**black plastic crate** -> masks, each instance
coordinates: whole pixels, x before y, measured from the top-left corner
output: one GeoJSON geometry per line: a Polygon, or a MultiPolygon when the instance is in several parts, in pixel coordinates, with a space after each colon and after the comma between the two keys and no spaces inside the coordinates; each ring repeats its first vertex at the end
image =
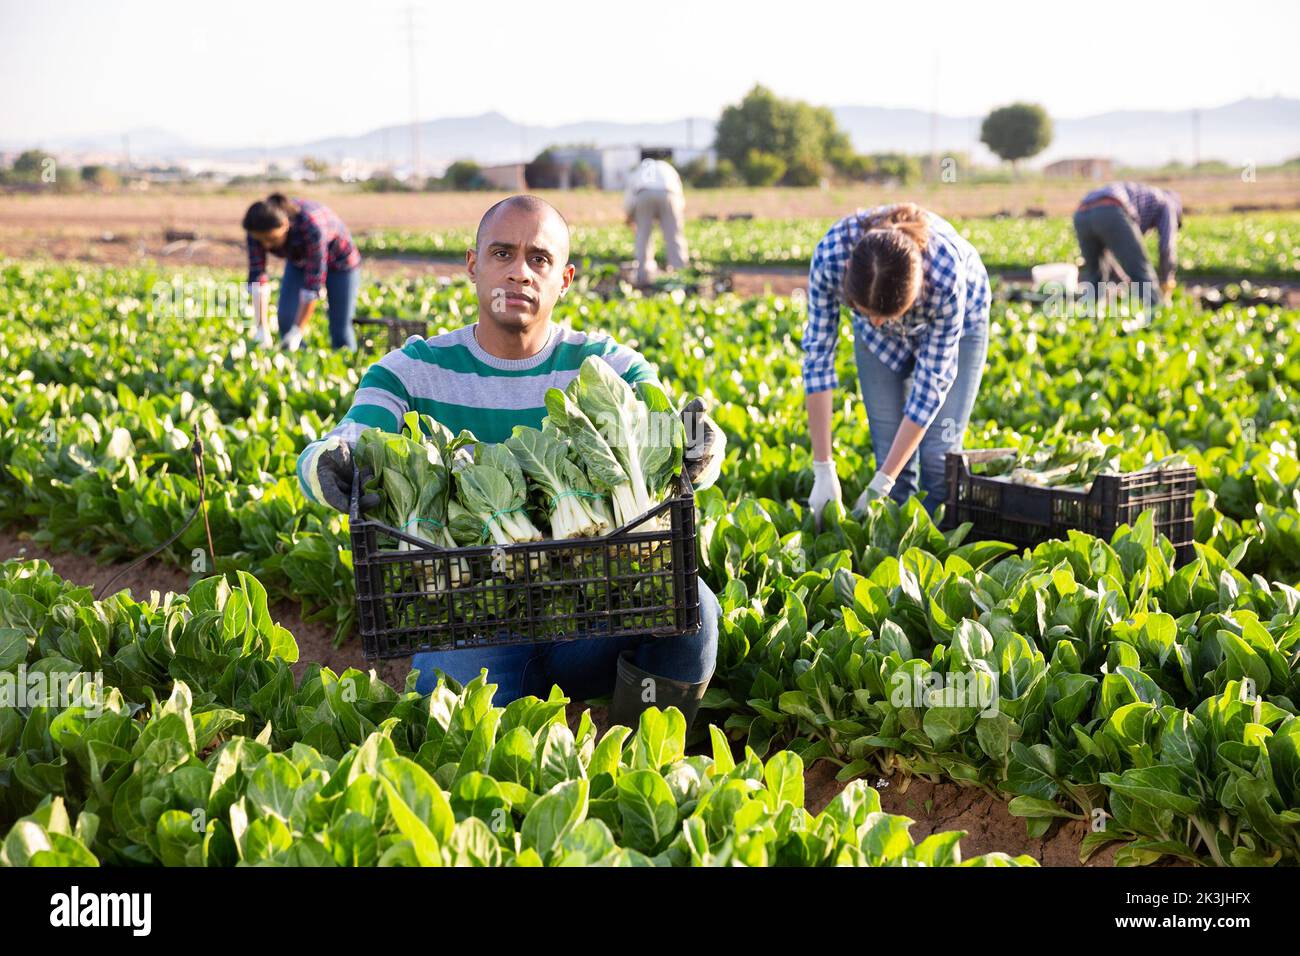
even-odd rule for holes
{"type": "Polygon", "coordinates": [[[670,638],[700,627],[695,502],[689,479],[681,475],[675,495],[626,525],[600,537],[553,540],[503,546],[489,545],[452,549],[438,548],[359,513],[360,481],[354,481],[350,528],[360,633],[365,657],[371,660],[406,656],[417,652],[643,634],[670,638]],[[650,521],[668,512],[670,528],[651,528],[650,521]],[[404,542],[411,550],[396,550],[404,542]]]}
{"type": "Polygon", "coordinates": [[[383,332],[386,336],[387,347],[389,351],[401,348],[412,335],[417,335],[423,338],[428,336],[428,321],[421,319],[409,319],[377,317],[354,318],[353,323],[360,337],[383,332]]]}
{"type": "Polygon", "coordinates": [[[1193,505],[1197,482],[1195,469],[1187,466],[1118,475],[1097,475],[1087,493],[1064,488],[1036,487],[1012,483],[1004,478],[972,475],[970,465],[1013,451],[1002,448],[947,453],[945,465],[948,494],[945,510],[945,528],[972,522],[972,539],[999,540],[1020,547],[1031,547],[1045,540],[1066,538],[1068,530],[1079,530],[1109,541],[1120,524],[1132,525],[1143,511],[1153,510],[1156,533],[1166,536],[1175,547],[1179,566],[1193,559],[1193,505]]]}

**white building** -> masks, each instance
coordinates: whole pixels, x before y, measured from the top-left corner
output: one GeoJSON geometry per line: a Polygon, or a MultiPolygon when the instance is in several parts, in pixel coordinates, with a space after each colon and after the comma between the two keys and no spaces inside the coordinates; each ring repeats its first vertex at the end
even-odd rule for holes
{"type": "Polygon", "coordinates": [[[596,172],[597,186],[602,189],[620,191],[625,188],[628,174],[638,165],[645,154],[660,155],[668,159],[679,169],[696,158],[703,157],[711,168],[716,161],[714,152],[710,149],[690,149],[682,147],[651,147],[638,145],[603,147],[557,147],[550,150],[552,156],[561,169],[561,188],[573,188],[570,176],[573,165],[580,161],[584,162],[596,172]]]}

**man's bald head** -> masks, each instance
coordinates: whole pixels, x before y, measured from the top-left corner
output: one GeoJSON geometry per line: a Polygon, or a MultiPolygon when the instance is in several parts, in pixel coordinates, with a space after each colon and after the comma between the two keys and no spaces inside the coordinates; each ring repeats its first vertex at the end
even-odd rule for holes
{"type": "Polygon", "coordinates": [[[570,242],[568,223],[552,205],[533,195],[516,195],[496,203],[483,215],[476,234],[475,247],[466,252],[466,265],[478,293],[480,322],[487,335],[527,336],[544,331],[558,298],[569,288],[575,269],[569,262],[570,242]]]}
{"type": "Polygon", "coordinates": [[[569,227],[567,221],[557,209],[548,202],[536,196],[527,194],[518,194],[499,201],[493,205],[484,213],[477,228],[475,246],[481,250],[487,229],[498,216],[507,212],[515,212],[536,217],[539,223],[553,217],[559,228],[558,232],[563,237],[563,249],[556,252],[562,252],[562,261],[567,261],[569,250],[569,227]]]}

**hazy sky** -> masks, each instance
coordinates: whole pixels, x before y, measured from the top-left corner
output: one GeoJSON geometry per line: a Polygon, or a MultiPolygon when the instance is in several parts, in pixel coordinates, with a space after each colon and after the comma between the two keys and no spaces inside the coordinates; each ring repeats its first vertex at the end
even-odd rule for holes
{"type": "MultiPolygon", "coordinates": [[[[1300,95],[1293,45],[1300,32],[1298,0],[1028,2],[889,2],[790,0],[625,2],[473,0],[414,4],[419,116],[427,119],[497,110],[515,120],[548,125],[584,119],[665,120],[691,115],[712,116],[756,82],[823,105],[909,106],[965,116],[1016,99],[1036,100],[1059,118],[1123,108],[1179,109],[1219,105],[1246,96],[1300,95]]],[[[0,142],[161,126],[204,146],[272,145],[363,131],[411,119],[405,2],[124,0],[0,0],[0,142]]]]}

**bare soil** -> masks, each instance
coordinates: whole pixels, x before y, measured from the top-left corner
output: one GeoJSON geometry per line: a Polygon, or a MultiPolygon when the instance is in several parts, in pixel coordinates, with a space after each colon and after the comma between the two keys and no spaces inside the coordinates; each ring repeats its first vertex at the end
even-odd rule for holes
{"type": "MultiPolygon", "coordinates": [[[[301,606],[287,599],[272,602],[270,609],[273,619],[293,633],[299,648],[299,660],[293,667],[295,677],[300,677],[310,663],[316,662],[339,673],[351,666],[366,672],[373,667],[382,679],[394,687],[400,689],[410,668],[409,658],[373,663],[365,660],[359,641],[353,640],[334,648],[332,629],[303,619],[301,606]]],[[[131,562],[100,563],[95,556],[71,551],[54,551],[33,542],[22,534],[11,529],[0,529],[0,561],[13,558],[46,560],[58,574],[68,580],[97,590],[131,562]]],[[[187,592],[192,578],[180,569],[157,560],[151,560],[128,572],[114,582],[111,593],[127,590],[136,601],[147,601],[151,592],[187,592]]]]}
{"type": "MultiPolygon", "coordinates": [[[[1035,209],[1049,215],[1068,213],[1092,184],[1068,180],[1031,180],[1005,184],[928,183],[906,186],[690,190],[687,197],[689,217],[749,214],[757,218],[822,217],[841,215],[855,207],[908,199],[948,216],[1020,215],[1035,209]]],[[[60,193],[51,191],[0,196],[0,231],[31,229],[44,234],[61,234],[76,229],[89,236],[108,231],[123,235],[176,229],[195,231],[204,238],[242,239],[239,223],[248,204],[270,192],[269,186],[219,190],[167,188],[109,193],[60,193]]],[[[509,194],[502,192],[372,194],[337,185],[293,185],[293,193],[326,200],[355,231],[387,227],[431,229],[475,225],[487,206],[509,194]]],[[[1269,173],[1247,184],[1235,176],[1161,181],[1161,185],[1179,191],[1188,210],[1197,212],[1230,211],[1235,207],[1296,208],[1300,205],[1300,176],[1269,173]]],[[[622,223],[622,194],[612,191],[539,191],[562,211],[572,224],[622,223]]]]}
{"type": "MultiPolygon", "coordinates": [[[[948,781],[932,783],[916,777],[904,782],[897,777],[879,781],[870,781],[880,794],[882,809],[886,812],[908,816],[916,820],[909,833],[918,842],[936,832],[955,830],[967,831],[961,843],[963,859],[996,851],[1031,856],[1045,866],[1076,867],[1113,867],[1117,845],[1107,846],[1093,854],[1085,865],[1079,862],[1079,849],[1088,831],[1086,821],[1066,820],[1058,822],[1044,837],[1035,839],[1027,836],[1025,820],[1010,815],[1005,802],[977,788],[964,786],[948,781]]],[[[839,767],[822,760],[805,773],[805,804],[811,813],[821,812],[846,785],[834,779],[839,767]]]]}
{"type": "MultiPolygon", "coordinates": [[[[115,267],[154,265],[179,269],[199,267],[238,270],[246,266],[244,239],[238,225],[245,207],[265,190],[198,191],[192,190],[102,194],[45,193],[0,195],[0,258],[76,262],[115,267]],[[195,241],[169,242],[166,235],[173,229],[195,234],[195,241]]],[[[762,218],[834,216],[859,206],[910,198],[949,216],[1021,215],[1032,209],[1049,215],[1069,212],[1087,183],[1039,181],[1005,185],[920,185],[906,189],[886,187],[815,189],[693,190],[688,198],[691,217],[747,214],[762,218]]],[[[329,201],[355,232],[387,227],[430,230],[475,224],[484,209],[505,193],[363,194],[336,186],[306,187],[299,192],[329,201]]],[[[1170,181],[1167,185],[1180,191],[1188,208],[1199,212],[1300,207],[1300,177],[1270,176],[1248,184],[1233,178],[1170,181]]],[[[584,191],[542,192],[574,223],[616,223],[622,220],[621,197],[615,193],[584,191]]],[[[735,291],[744,296],[770,293],[784,296],[805,285],[804,269],[742,268],[731,269],[735,291]]],[[[453,276],[465,274],[462,262],[390,257],[366,256],[363,269],[372,276],[453,276]]]]}

